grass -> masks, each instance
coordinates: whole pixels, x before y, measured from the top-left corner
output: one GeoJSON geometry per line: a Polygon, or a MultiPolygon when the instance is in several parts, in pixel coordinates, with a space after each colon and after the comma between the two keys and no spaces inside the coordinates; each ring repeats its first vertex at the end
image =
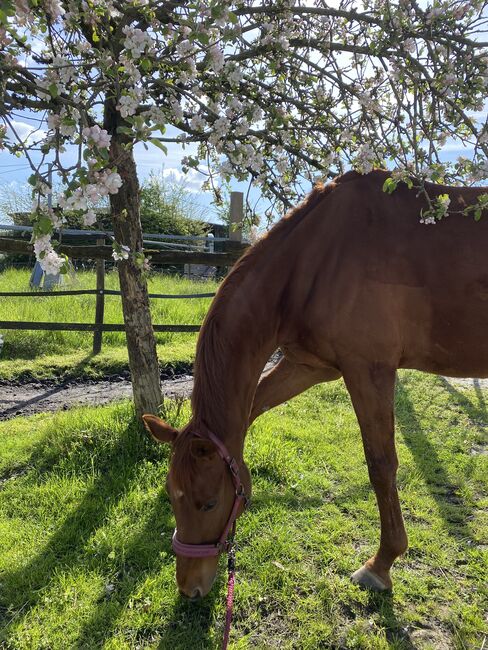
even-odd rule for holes
{"type": "MultiPolygon", "coordinates": [[[[397,395],[400,494],[410,540],[409,550],[393,569],[394,594],[371,594],[351,584],[349,576],[376,548],[379,526],[374,496],[368,482],[357,423],[342,382],[320,386],[259,418],[248,434],[245,453],[254,479],[253,505],[238,522],[238,573],[231,647],[237,650],[278,648],[298,650],[354,648],[367,649],[479,649],[483,642],[487,598],[488,458],[485,445],[488,422],[484,392],[459,391],[438,378],[410,372],[401,374],[397,395]]],[[[174,560],[170,546],[173,518],[163,489],[169,451],[139,434],[128,402],[103,408],[88,408],[18,419],[0,424],[0,647],[10,650],[102,648],[106,650],[149,648],[164,650],[211,650],[219,647],[224,619],[225,572],[209,596],[197,605],[178,598],[174,580],[174,560]]],[[[187,405],[176,422],[177,409],[168,407],[173,424],[179,425],[188,416],[187,405]]]]}
{"type": "MultiPolygon", "coordinates": [[[[103,334],[102,354],[93,357],[91,353],[93,334],[80,332],[9,331],[2,332],[5,342],[0,357],[0,379],[9,380],[23,378],[43,379],[70,378],[82,376],[93,378],[119,373],[129,368],[124,333],[108,332],[103,334]]],[[[95,308],[95,295],[31,298],[12,298],[0,297],[1,320],[76,322],[94,322],[95,308]]],[[[152,322],[159,324],[201,324],[211,299],[176,300],[151,299],[152,322]]],[[[157,335],[158,355],[162,364],[176,366],[192,363],[197,335],[180,333],[161,333],[157,335]]],[[[158,274],[151,277],[149,281],[150,292],[171,294],[204,293],[215,291],[217,283],[210,281],[204,283],[191,281],[178,277],[158,274]]],[[[0,274],[0,291],[29,291],[29,271],[7,270],[0,274]]],[[[121,299],[117,296],[106,296],[104,322],[109,323],[122,323],[121,299]]],[[[94,289],[96,285],[95,272],[77,272],[70,289],[94,289]]],[[[106,289],[119,289],[118,276],[115,271],[106,274],[106,289]]]]}

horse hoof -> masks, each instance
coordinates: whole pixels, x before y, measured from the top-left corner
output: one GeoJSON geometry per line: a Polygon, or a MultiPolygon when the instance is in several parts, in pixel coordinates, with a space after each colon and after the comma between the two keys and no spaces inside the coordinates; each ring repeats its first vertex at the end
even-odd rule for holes
{"type": "Polygon", "coordinates": [[[352,574],[351,579],[354,584],[357,584],[374,591],[385,591],[391,589],[391,585],[387,585],[382,579],[365,566],[363,566],[352,574]]]}

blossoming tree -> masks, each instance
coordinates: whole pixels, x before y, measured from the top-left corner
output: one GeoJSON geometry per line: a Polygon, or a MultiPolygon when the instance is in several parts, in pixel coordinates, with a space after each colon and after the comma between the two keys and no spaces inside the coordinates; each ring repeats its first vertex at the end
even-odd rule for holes
{"type": "MultiPolygon", "coordinates": [[[[115,234],[114,257],[118,262],[136,410],[154,412],[160,401],[159,374],[144,277],[145,261],[139,217],[139,190],[133,147],[138,141],[164,150],[168,141],[192,148],[182,153],[183,168],[204,168],[210,177],[249,179],[270,202],[285,208],[311,186],[309,182],[352,166],[364,173],[380,164],[394,170],[389,192],[400,179],[414,179],[421,191],[423,179],[471,182],[486,179],[488,135],[484,105],[488,84],[485,2],[439,1],[426,7],[415,0],[363,0],[360,10],[353,0],[178,0],[1,0],[0,15],[2,145],[14,155],[25,156],[32,168],[35,253],[46,271],[63,270],[67,260],[57,253],[50,234],[62,221],[62,212],[50,208],[46,200],[49,190],[48,162],[65,189],[58,206],[78,211],[88,225],[96,219],[91,207],[104,197],[109,197],[115,234]],[[18,115],[38,120],[38,129],[25,137],[15,128],[18,115]],[[442,153],[445,143],[465,147],[465,155],[447,162],[442,153]]],[[[444,215],[448,206],[440,200],[423,218],[427,224],[444,215]]]]}

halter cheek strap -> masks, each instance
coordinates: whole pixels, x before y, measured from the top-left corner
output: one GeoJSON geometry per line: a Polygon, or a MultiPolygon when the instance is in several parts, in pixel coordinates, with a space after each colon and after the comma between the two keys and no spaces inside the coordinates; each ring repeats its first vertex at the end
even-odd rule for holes
{"type": "Polygon", "coordinates": [[[229,517],[222,533],[217,541],[213,543],[193,544],[182,543],[177,536],[177,529],[175,529],[172,540],[173,549],[176,554],[183,557],[196,558],[214,557],[225,551],[229,551],[232,546],[235,529],[235,524],[239,509],[242,504],[246,507],[248,500],[240,477],[239,466],[235,458],[230,455],[225,445],[210,430],[206,430],[205,435],[201,433],[194,433],[197,437],[210,439],[216,447],[219,454],[229,469],[235,489],[234,503],[229,517]]]}

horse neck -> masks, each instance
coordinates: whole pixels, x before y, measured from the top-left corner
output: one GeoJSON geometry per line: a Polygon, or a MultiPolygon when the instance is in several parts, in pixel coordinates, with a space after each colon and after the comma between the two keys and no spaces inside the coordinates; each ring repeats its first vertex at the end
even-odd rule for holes
{"type": "Polygon", "coordinates": [[[270,356],[277,348],[275,323],[277,312],[273,307],[273,299],[260,277],[252,276],[235,282],[230,278],[223,286],[212,306],[202,327],[197,348],[194,389],[192,397],[193,423],[196,429],[201,422],[223,441],[231,454],[241,460],[244,446],[244,440],[255,391],[261,373],[270,356]]]}

